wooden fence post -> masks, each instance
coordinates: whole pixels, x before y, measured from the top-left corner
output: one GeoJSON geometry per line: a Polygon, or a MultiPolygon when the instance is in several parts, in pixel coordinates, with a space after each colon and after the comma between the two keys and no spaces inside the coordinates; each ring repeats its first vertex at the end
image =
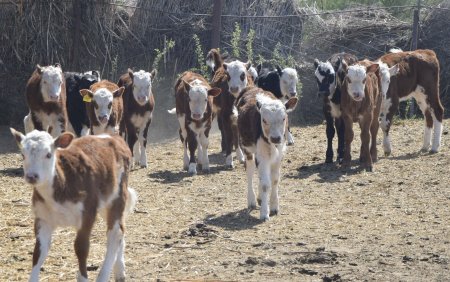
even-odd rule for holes
{"type": "Polygon", "coordinates": [[[212,21],[212,25],[211,44],[211,48],[216,48],[220,47],[220,42],[221,22],[222,8],[223,4],[223,0],[213,0],[214,2],[213,6],[212,21]]]}
{"type": "MultiPolygon", "coordinates": [[[[419,33],[419,19],[421,4],[421,0],[417,0],[417,8],[414,10],[413,17],[412,35],[411,42],[410,50],[413,51],[417,49],[419,33]]],[[[415,115],[416,111],[416,104],[414,100],[409,101],[409,107],[407,115],[408,115],[408,118],[412,118],[415,115]]]]}

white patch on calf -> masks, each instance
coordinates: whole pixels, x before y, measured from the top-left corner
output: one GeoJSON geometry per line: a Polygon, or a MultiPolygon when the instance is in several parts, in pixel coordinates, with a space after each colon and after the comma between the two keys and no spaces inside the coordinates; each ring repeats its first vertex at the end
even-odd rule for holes
{"type": "Polygon", "coordinates": [[[42,266],[48,254],[50,248],[52,235],[54,228],[50,226],[47,222],[41,220],[38,222],[36,238],[39,240],[40,248],[39,250],[40,254],[37,263],[33,266],[32,271],[30,275],[29,281],[39,281],[39,274],[42,266]]]}
{"type": "Polygon", "coordinates": [[[189,106],[191,113],[191,118],[195,120],[201,120],[204,116],[207,109],[208,99],[208,92],[206,86],[199,80],[197,79],[190,83],[189,98],[189,106]]]}
{"type": "Polygon", "coordinates": [[[433,113],[433,123],[434,129],[433,140],[431,150],[431,152],[435,153],[439,151],[441,143],[441,139],[443,128],[443,127],[442,123],[437,120],[433,113]]]}
{"type": "Polygon", "coordinates": [[[229,90],[231,94],[235,97],[237,97],[242,90],[242,89],[246,87],[248,83],[247,74],[247,69],[245,63],[237,60],[230,63],[225,63],[224,65],[228,74],[230,79],[228,82],[229,90]]]}
{"type": "Polygon", "coordinates": [[[336,104],[331,101],[330,102],[330,106],[331,110],[330,112],[333,118],[338,118],[342,115],[341,114],[340,104],[336,104]]]}
{"type": "Polygon", "coordinates": [[[206,61],[206,65],[210,67],[210,68],[214,70],[215,65],[214,60],[212,57],[209,57],[206,61]]]}
{"type": "MultiPolygon", "coordinates": [[[[45,188],[50,190],[47,192],[52,192],[50,197],[45,196],[45,202],[38,201],[33,205],[33,210],[37,218],[44,220],[50,224],[55,228],[58,226],[65,227],[75,227],[77,230],[81,228],[82,219],[82,215],[84,208],[83,202],[72,203],[74,202],[66,201],[63,203],[59,203],[53,200],[53,190],[50,186],[45,188]]],[[[41,190],[38,191],[41,193],[41,190]]]]}
{"type": "Polygon", "coordinates": [[[260,93],[256,95],[256,99],[260,106],[259,111],[261,115],[261,124],[263,131],[264,136],[271,142],[278,140],[280,141],[274,143],[284,143],[284,139],[286,127],[286,109],[284,105],[280,100],[272,98],[260,93]]]}
{"type": "Polygon", "coordinates": [[[382,102],[380,114],[380,126],[383,132],[383,147],[385,154],[390,154],[392,150],[391,145],[390,137],[387,133],[388,128],[390,124],[389,125],[389,120],[387,120],[387,115],[389,112],[390,107],[391,109],[392,103],[391,98],[387,98],[382,100],[382,102]]]}
{"type": "MultiPolygon", "coordinates": [[[[114,263],[116,260],[117,254],[122,246],[124,237],[118,221],[116,221],[111,229],[107,233],[107,247],[104,261],[100,271],[97,278],[97,281],[109,281],[109,276],[113,268],[114,263]]],[[[121,275],[124,277],[124,273],[121,275]]]]}
{"type": "Polygon", "coordinates": [[[295,69],[291,68],[286,68],[282,70],[282,74],[280,78],[280,85],[281,91],[286,101],[290,98],[295,96],[297,95],[297,91],[296,89],[298,81],[298,77],[297,72],[295,69]]]}
{"type": "Polygon", "coordinates": [[[104,88],[100,88],[94,93],[93,98],[98,107],[94,107],[94,111],[97,118],[101,124],[106,124],[108,121],[110,117],[112,111],[113,95],[108,89],[104,88]]]}
{"type": "Polygon", "coordinates": [[[44,102],[55,102],[59,100],[62,88],[61,88],[63,80],[63,76],[61,68],[58,66],[48,66],[40,68],[42,69],[40,85],[40,89],[43,97],[44,102]]]}
{"type": "Polygon", "coordinates": [[[248,70],[248,71],[251,75],[253,79],[253,81],[256,81],[257,77],[258,79],[258,74],[256,70],[252,65],[248,70]]]}
{"type": "Polygon", "coordinates": [[[139,70],[141,71],[135,72],[133,74],[133,86],[132,93],[133,91],[133,96],[136,102],[141,105],[146,105],[144,104],[148,103],[149,99],[152,95],[152,80],[151,75],[150,73],[143,70],[139,70]]]}
{"type": "Polygon", "coordinates": [[[348,93],[352,99],[356,101],[360,101],[364,98],[365,94],[364,90],[365,90],[366,68],[366,67],[359,65],[352,65],[348,67],[347,78],[349,79],[348,84],[348,93]]]}
{"type": "Polygon", "coordinates": [[[329,89],[330,100],[336,89],[336,77],[335,72],[333,67],[329,61],[325,61],[327,62],[319,62],[319,64],[316,70],[315,71],[315,75],[318,80],[320,84],[324,82],[324,79],[327,78],[319,73],[321,72],[325,72],[326,74],[327,70],[331,76],[332,74],[334,78],[333,83],[330,83],[328,91],[329,89]]]}

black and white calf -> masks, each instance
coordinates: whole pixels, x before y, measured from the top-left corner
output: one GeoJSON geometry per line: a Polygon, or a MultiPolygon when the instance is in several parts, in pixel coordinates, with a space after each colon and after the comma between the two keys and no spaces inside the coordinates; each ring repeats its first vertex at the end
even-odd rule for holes
{"type": "Polygon", "coordinates": [[[68,126],[72,128],[69,130],[76,134],[75,135],[79,137],[88,135],[90,126],[89,119],[86,111],[86,107],[83,101],[83,97],[81,96],[79,91],[82,89],[89,89],[91,85],[101,80],[100,75],[98,71],[89,71],[84,73],[70,72],[65,72],[64,76],[66,83],[66,92],[67,98],[66,105],[69,122],[68,126]]]}
{"type": "MultiPolygon", "coordinates": [[[[286,68],[282,69],[277,65],[275,70],[270,71],[266,68],[262,68],[262,66],[258,64],[257,71],[258,73],[256,81],[257,86],[263,89],[272,93],[279,99],[283,102],[285,102],[291,98],[297,96],[297,88],[298,78],[297,71],[292,68],[286,68]]],[[[288,126],[287,136],[286,137],[288,146],[294,144],[294,140],[288,126]]]]}
{"type": "Polygon", "coordinates": [[[125,90],[123,96],[123,107],[124,105],[123,117],[120,124],[120,133],[127,141],[134,158],[134,163],[139,163],[141,167],[148,167],[146,149],[148,130],[151,123],[155,102],[152,90],[152,81],[156,74],[156,70],[154,70],[150,73],[143,70],[135,72],[128,68],[128,72],[120,77],[118,84],[119,87],[125,86],[125,90]]]}
{"type": "Polygon", "coordinates": [[[329,163],[333,162],[333,139],[337,130],[338,140],[337,161],[342,164],[344,153],[344,124],[341,115],[340,105],[341,101],[341,91],[340,86],[346,74],[342,72],[341,61],[345,60],[348,65],[354,64],[358,61],[356,56],[346,53],[338,53],[333,55],[325,62],[321,62],[316,59],[314,60],[315,74],[319,90],[318,95],[323,97],[323,111],[326,121],[327,146],[325,163],[329,163]]]}
{"type": "Polygon", "coordinates": [[[247,87],[241,93],[237,101],[238,114],[238,126],[240,137],[240,145],[246,157],[245,163],[247,172],[248,190],[247,196],[248,204],[248,208],[252,209],[256,207],[256,198],[253,189],[253,175],[256,168],[258,168],[259,180],[259,187],[258,200],[261,204],[260,215],[261,220],[269,220],[269,205],[268,194],[271,189],[270,204],[270,214],[275,216],[279,211],[278,185],[280,180],[281,163],[286,149],[285,137],[287,122],[287,112],[292,111],[295,107],[298,101],[298,97],[292,97],[284,104],[271,93],[256,87],[247,87]]]}

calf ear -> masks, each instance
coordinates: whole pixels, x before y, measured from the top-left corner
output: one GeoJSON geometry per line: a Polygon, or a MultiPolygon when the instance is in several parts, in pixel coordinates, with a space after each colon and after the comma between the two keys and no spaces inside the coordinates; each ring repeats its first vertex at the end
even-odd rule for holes
{"type": "Polygon", "coordinates": [[[261,102],[257,100],[256,103],[256,107],[258,112],[260,112],[261,106],[262,108],[262,103],[261,102]]]}
{"type": "Polygon", "coordinates": [[[366,68],[366,71],[367,73],[374,72],[378,71],[379,67],[379,65],[377,64],[373,64],[371,65],[366,68]]]}
{"type": "Polygon", "coordinates": [[[226,71],[227,70],[228,64],[227,63],[223,63],[223,67],[226,71]]]}
{"type": "Polygon", "coordinates": [[[282,76],[282,70],[280,66],[278,65],[277,64],[276,69],[280,77],[282,76]]]}
{"type": "Polygon", "coordinates": [[[189,92],[191,88],[190,84],[184,80],[182,79],[183,86],[187,93],[189,93],[189,92]]]}
{"type": "Polygon", "coordinates": [[[44,68],[39,65],[39,64],[36,65],[36,69],[40,75],[41,74],[42,74],[44,70],[44,68]]]}
{"type": "Polygon", "coordinates": [[[262,67],[262,63],[258,64],[258,66],[256,68],[258,75],[260,74],[262,67]]]}
{"type": "Polygon", "coordinates": [[[221,94],[221,89],[219,88],[214,87],[214,88],[209,89],[208,92],[208,96],[216,97],[221,94]]]}
{"type": "Polygon", "coordinates": [[[82,89],[79,91],[81,96],[83,97],[83,101],[86,102],[91,102],[92,98],[93,98],[94,94],[91,90],[87,89],[82,89]]]}
{"type": "Polygon", "coordinates": [[[94,70],[93,72],[92,70],[92,75],[96,76],[97,77],[97,81],[100,81],[101,79],[100,73],[98,71],[94,70]]]}
{"type": "Polygon", "coordinates": [[[343,60],[340,56],[337,59],[337,60],[334,66],[333,67],[335,71],[335,72],[339,72],[341,69],[342,64],[343,60]]]}
{"type": "Polygon", "coordinates": [[[134,75],[132,69],[128,68],[128,75],[131,76],[129,77],[133,79],[134,77],[134,75]]]}
{"type": "Polygon", "coordinates": [[[22,147],[21,141],[22,143],[22,141],[25,137],[22,133],[12,128],[10,128],[10,130],[15,139],[17,144],[20,150],[22,147]]]}
{"type": "Polygon", "coordinates": [[[340,65],[340,66],[345,73],[347,73],[348,69],[348,65],[346,61],[342,59],[340,65]]]}
{"type": "Polygon", "coordinates": [[[394,76],[398,74],[400,70],[399,65],[397,64],[393,66],[394,67],[389,68],[389,72],[390,76],[394,76]]]}
{"type": "Polygon", "coordinates": [[[298,102],[298,98],[297,97],[293,97],[291,98],[285,103],[286,111],[287,112],[289,113],[290,112],[294,110],[298,102]]]}
{"type": "Polygon", "coordinates": [[[157,74],[157,70],[155,69],[153,69],[150,74],[151,74],[151,77],[152,81],[156,76],[157,74]]]}
{"type": "Polygon", "coordinates": [[[314,68],[317,69],[317,66],[318,68],[320,62],[319,61],[316,57],[314,60],[314,68]]]}
{"type": "Polygon", "coordinates": [[[249,70],[252,65],[250,61],[246,61],[248,62],[244,63],[245,68],[248,70],[249,70]]]}
{"type": "Polygon", "coordinates": [[[61,65],[59,64],[61,63],[55,63],[55,67],[61,69],[62,69],[61,65]]]}
{"type": "Polygon", "coordinates": [[[69,132],[65,132],[63,133],[55,139],[54,138],[54,142],[55,148],[67,148],[75,137],[72,133],[69,132]]]}
{"type": "Polygon", "coordinates": [[[121,87],[111,93],[114,95],[112,96],[116,98],[118,97],[122,97],[121,96],[123,93],[125,89],[125,87],[121,86],[123,87],[121,87]]]}

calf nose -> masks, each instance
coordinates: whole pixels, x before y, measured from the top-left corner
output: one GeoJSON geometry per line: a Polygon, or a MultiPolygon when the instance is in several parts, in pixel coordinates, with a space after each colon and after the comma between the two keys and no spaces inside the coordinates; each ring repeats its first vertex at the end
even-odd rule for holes
{"type": "Polygon", "coordinates": [[[281,137],[277,136],[279,137],[270,137],[270,139],[271,143],[276,144],[282,143],[281,142],[281,137]]]}
{"type": "Polygon", "coordinates": [[[25,176],[25,178],[28,183],[32,184],[36,183],[39,177],[38,176],[36,173],[27,173],[25,176]]]}
{"type": "Polygon", "coordinates": [[[237,88],[239,87],[230,87],[230,92],[233,93],[237,93],[239,89],[237,88]]]}
{"type": "Polygon", "coordinates": [[[290,95],[292,97],[296,97],[297,93],[295,92],[291,92],[290,95]]]}
{"type": "Polygon", "coordinates": [[[99,121],[104,124],[105,123],[109,122],[108,121],[108,116],[106,115],[101,115],[103,116],[98,116],[99,121]]]}
{"type": "Polygon", "coordinates": [[[192,118],[197,120],[200,119],[201,119],[202,115],[197,113],[193,113],[195,114],[192,114],[192,118]]]}

